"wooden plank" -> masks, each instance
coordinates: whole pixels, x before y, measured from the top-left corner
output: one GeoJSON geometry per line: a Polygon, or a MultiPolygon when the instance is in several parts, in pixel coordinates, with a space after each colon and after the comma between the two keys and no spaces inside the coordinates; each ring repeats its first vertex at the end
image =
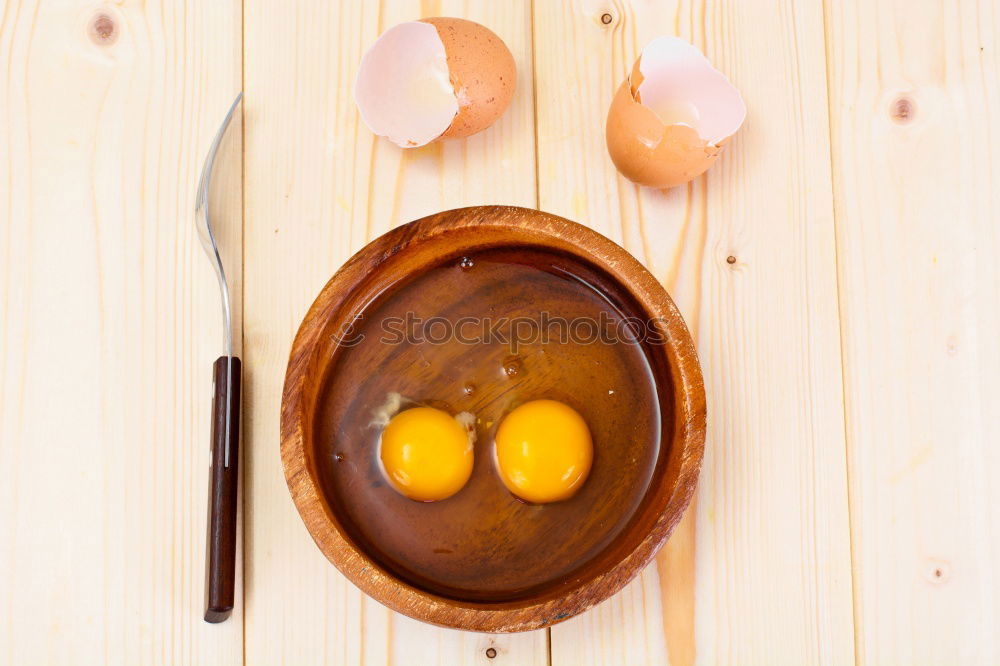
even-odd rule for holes
{"type": "Polygon", "coordinates": [[[278,457],[278,409],[288,351],[298,323],[322,285],[345,259],[375,236],[399,224],[439,210],[466,205],[499,202],[534,206],[535,190],[529,3],[487,3],[392,1],[364,3],[277,3],[248,0],[246,7],[247,150],[246,155],[246,382],[249,416],[247,623],[247,663],[334,663],[453,664],[476,663],[542,664],[547,662],[546,632],[509,636],[483,636],[433,628],[392,613],[359,592],[324,559],[307,534],[289,498],[278,457]],[[496,127],[469,139],[405,151],[377,138],[360,122],[352,96],[353,80],[362,54],[384,30],[401,21],[436,15],[457,16],[479,21],[498,33],[512,50],[518,65],[519,85],[512,106],[496,127]],[[487,661],[484,650],[492,646],[499,654],[487,661]]]}
{"type": "MultiPolygon", "coordinates": [[[[203,622],[206,509],[212,365],[222,340],[218,288],[194,229],[194,196],[201,163],[221,117],[240,86],[241,14],[240,2],[100,3],[7,1],[0,10],[0,237],[0,465],[5,475],[0,497],[0,662],[12,664],[233,664],[242,663],[242,606],[225,625],[203,622]]],[[[232,277],[239,293],[240,201],[238,178],[224,218],[230,223],[232,277]]]]}
{"type": "Polygon", "coordinates": [[[631,250],[664,282],[680,306],[698,342],[709,398],[709,437],[697,502],[654,566],[622,594],[590,613],[552,629],[552,664],[643,663],[847,663],[854,657],[835,252],[828,145],[822,10],[819,3],[768,3],[610,2],[583,0],[573,3],[536,2],[534,15],[540,208],[589,224],[631,250]],[[660,34],[676,34],[698,45],[740,88],[749,106],[748,122],[713,171],[689,185],[666,192],[637,188],[617,175],[607,155],[603,137],[605,114],[613,93],[645,43],[660,34]]]}
{"type": "Polygon", "coordinates": [[[995,2],[916,3],[879,2],[827,2],[828,52],[842,321],[859,664],[936,663],[993,664],[1000,662],[1000,596],[996,594],[1000,569],[1000,419],[996,416],[1000,395],[1000,275],[995,263],[1000,250],[999,134],[994,126],[1000,104],[1000,6],[995,2]]]}

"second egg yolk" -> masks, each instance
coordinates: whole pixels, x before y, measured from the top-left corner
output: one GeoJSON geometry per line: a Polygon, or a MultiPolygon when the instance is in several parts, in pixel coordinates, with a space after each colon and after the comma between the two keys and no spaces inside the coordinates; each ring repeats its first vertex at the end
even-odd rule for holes
{"type": "Polygon", "coordinates": [[[473,440],[470,432],[454,417],[444,411],[428,407],[416,407],[397,413],[387,424],[381,436],[380,456],[387,478],[395,489],[408,498],[420,501],[442,500],[455,494],[466,484],[473,470],[473,440]]]}
{"type": "Polygon", "coordinates": [[[593,451],[591,435],[586,423],[579,413],[563,403],[552,400],[536,400],[521,405],[508,414],[499,426],[496,436],[497,467],[502,481],[513,494],[530,503],[548,503],[570,498],[583,484],[591,468],[593,451]]]}

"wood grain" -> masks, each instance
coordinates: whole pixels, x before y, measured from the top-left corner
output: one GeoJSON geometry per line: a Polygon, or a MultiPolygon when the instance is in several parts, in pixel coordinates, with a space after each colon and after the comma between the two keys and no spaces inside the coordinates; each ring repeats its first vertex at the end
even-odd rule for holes
{"type": "MultiPolygon", "coordinates": [[[[11,664],[235,664],[242,661],[241,594],[232,621],[214,627],[203,622],[206,505],[213,361],[221,351],[221,318],[216,280],[195,234],[194,199],[200,166],[221,117],[240,86],[240,2],[99,3],[71,2],[5,2],[0,10],[0,427],[0,623],[0,662],[11,664]]],[[[226,259],[239,294],[240,201],[238,177],[219,221],[229,229],[226,259]]]]}
{"type": "Polygon", "coordinates": [[[0,470],[0,663],[241,663],[257,663],[548,664],[547,633],[493,636],[436,629],[390,612],[346,582],[311,542],[288,497],[278,457],[278,402],[291,338],[308,305],[336,268],[366,241],[403,222],[460,205],[500,203],[539,207],[589,225],[627,247],[674,296],[697,340],[709,395],[709,441],[699,497],[656,563],[618,596],[553,632],[551,663],[851,663],[863,663],[996,663],[1000,657],[998,400],[1000,308],[996,108],[1000,109],[997,0],[932,3],[825,1],[777,2],[607,0],[314,2],[6,0],[0,11],[0,470]],[[219,353],[218,295],[193,229],[193,198],[200,162],[242,76],[246,84],[246,194],[238,173],[225,176],[226,249],[239,323],[240,205],[246,206],[245,450],[247,543],[246,642],[241,589],[232,619],[215,627],[201,621],[211,365],[219,353]],[[520,85],[500,125],[470,139],[403,153],[360,126],[350,93],[357,61],[381,31],[399,21],[433,15],[461,16],[485,23],[505,40],[517,60],[520,85]],[[741,89],[749,105],[748,123],[706,177],[666,193],[638,189],[617,176],[603,146],[604,114],[615,88],[648,38],[675,33],[697,44],[741,89]],[[852,542],[855,573],[852,623],[849,561],[852,542]]]}
{"type": "Polygon", "coordinates": [[[1000,7],[990,2],[921,3],[920,10],[893,2],[827,2],[828,54],[839,258],[857,626],[859,664],[916,663],[994,664],[1000,662],[1000,488],[996,481],[1000,472],[1000,418],[1000,273],[995,260],[1000,253],[1000,192],[997,188],[1000,136],[995,127],[1000,100],[1000,7]]]}
{"type": "Polygon", "coordinates": [[[706,7],[699,3],[583,2],[535,4],[536,48],[540,208],[592,225],[640,257],[671,291],[697,338],[709,396],[709,432],[704,469],[693,519],[636,585],[590,614],[552,629],[552,663],[847,663],[853,656],[850,565],[840,372],[835,253],[825,102],[822,13],[820,3],[731,3],[706,7]],[[603,145],[604,116],[614,91],[649,38],[674,33],[695,43],[742,91],[749,107],[748,122],[707,177],[665,193],[636,187],[616,174],[603,145]]]}
{"type": "Polygon", "coordinates": [[[430,627],[391,612],[362,594],[328,563],[309,538],[292,505],[282,474],[278,452],[278,409],[285,366],[296,327],[323,284],[347,258],[369,240],[394,226],[438,211],[464,205],[496,202],[535,205],[534,147],[529,3],[484,3],[391,1],[375,3],[275,3],[246,1],[246,41],[257,46],[246,52],[247,153],[246,229],[247,301],[245,375],[248,465],[247,663],[345,663],[372,662],[461,664],[486,662],[485,649],[492,646],[499,655],[488,663],[539,664],[548,662],[545,631],[514,636],[478,637],[430,627]],[[360,121],[350,92],[361,55],[382,31],[399,22],[434,15],[460,16],[486,24],[506,42],[518,64],[519,80],[512,105],[496,126],[470,139],[406,151],[373,136],[360,121]]]}

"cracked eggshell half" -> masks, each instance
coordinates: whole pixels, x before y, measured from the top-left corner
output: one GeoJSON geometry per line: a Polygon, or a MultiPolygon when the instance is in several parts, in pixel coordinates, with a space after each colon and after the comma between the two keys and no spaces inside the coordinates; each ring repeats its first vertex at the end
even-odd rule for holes
{"type": "Polygon", "coordinates": [[[387,30],[363,56],[355,84],[355,98],[363,121],[374,133],[385,137],[404,148],[419,147],[442,138],[470,136],[489,127],[501,116],[509,104],[516,86],[516,66],[511,52],[498,36],[482,25],[462,19],[439,17],[399,24],[387,30]]]}
{"type": "Polygon", "coordinates": [[[627,178],[641,185],[659,188],[667,188],[685,183],[704,173],[716,160],[722,148],[743,123],[747,110],[738,90],[692,45],[677,37],[659,37],[647,45],[613,99],[607,118],[606,139],[609,153],[617,169],[627,178]]]}

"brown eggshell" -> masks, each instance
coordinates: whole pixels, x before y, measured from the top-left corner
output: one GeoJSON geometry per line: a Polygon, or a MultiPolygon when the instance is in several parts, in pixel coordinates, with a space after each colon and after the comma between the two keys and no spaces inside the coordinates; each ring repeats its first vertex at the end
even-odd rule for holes
{"type": "Polygon", "coordinates": [[[641,101],[637,91],[644,79],[641,69],[642,58],[640,57],[636,59],[631,70],[628,80],[625,82],[629,84],[632,97],[636,100],[641,101]]]}
{"type": "Polygon", "coordinates": [[[657,188],[666,188],[685,183],[705,172],[714,163],[726,141],[714,146],[708,145],[693,128],[683,125],[664,125],[655,112],[639,103],[633,98],[632,87],[637,88],[641,78],[631,84],[627,79],[617,91],[609,110],[606,129],[606,140],[609,153],[617,169],[627,178],[641,185],[657,188]]]}
{"type": "Polygon", "coordinates": [[[459,105],[459,112],[441,138],[470,136],[489,127],[503,114],[510,102],[516,86],[516,66],[511,52],[500,38],[486,27],[474,22],[457,18],[435,17],[421,20],[435,26],[444,45],[450,77],[459,105]]]}

